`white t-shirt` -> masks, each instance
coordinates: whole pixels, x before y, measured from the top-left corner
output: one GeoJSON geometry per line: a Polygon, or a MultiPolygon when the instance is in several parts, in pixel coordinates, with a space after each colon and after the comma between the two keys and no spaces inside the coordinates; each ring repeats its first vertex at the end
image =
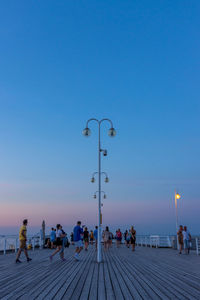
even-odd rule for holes
{"type": "Polygon", "coordinates": [[[61,237],[62,233],[62,231],[60,229],[56,231],[56,237],[59,238],[61,237]]]}
{"type": "Polygon", "coordinates": [[[189,233],[190,232],[186,231],[183,230],[182,232],[183,236],[183,240],[189,240],[189,233]]]}

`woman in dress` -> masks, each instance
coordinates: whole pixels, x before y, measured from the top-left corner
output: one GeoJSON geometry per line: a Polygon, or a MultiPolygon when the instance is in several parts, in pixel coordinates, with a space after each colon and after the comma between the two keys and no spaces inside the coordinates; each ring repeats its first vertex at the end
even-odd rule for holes
{"type": "Polygon", "coordinates": [[[102,235],[103,238],[104,244],[104,248],[106,251],[109,247],[109,242],[110,234],[108,226],[106,226],[106,228],[104,232],[103,233],[103,237],[102,235]]]}

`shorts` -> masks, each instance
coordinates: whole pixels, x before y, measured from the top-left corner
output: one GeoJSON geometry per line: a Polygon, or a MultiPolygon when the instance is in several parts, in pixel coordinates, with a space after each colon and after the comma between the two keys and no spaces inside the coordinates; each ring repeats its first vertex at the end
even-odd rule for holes
{"type": "Polygon", "coordinates": [[[58,246],[62,246],[62,240],[60,238],[56,238],[55,245],[58,246]]]}
{"type": "Polygon", "coordinates": [[[76,248],[80,248],[83,247],[83,243],[82,240],[78,240],[80,241],[75,241],[75,246],[76,248]]]}
{"type": "Polygon", "coordinates": [[[190,245],[189,240],[184,240],[184,249],[187,249],[191,247],[189,247],[190,245]]]}
{"type": "Polygon", "coordinates": [[[20,240],[20,243],[19,248],[22,249],[26,249],[26,241],[24,240],[20,240]]]}
{"type": "Polygon", "coordinates": [[[119,237],[115,238],[118,240],[116,241],[121,241],[123,239],[119,237]]]}
{"type": "Polygon", "coordinates": [[[131,240],[131,244],[135,245],[136,240],[132,238],[131,238],[130,242],[131,240]]]}
{"type": "Polygon", "coordinates": [[[130,240],[128,239],[126,239],[126,243],[129,244],[130,242],[130,240]]]}
{"type": "Polygon", "coordinates": [[[84,241],[85,243],[89,243],[89,239],[87,238],[85,238],[84,241]]]}
{"type": "Polygon", "coordinates": [[[93,241],[95,239],[91,238],[90,237],[90,241],[93,241]]]}

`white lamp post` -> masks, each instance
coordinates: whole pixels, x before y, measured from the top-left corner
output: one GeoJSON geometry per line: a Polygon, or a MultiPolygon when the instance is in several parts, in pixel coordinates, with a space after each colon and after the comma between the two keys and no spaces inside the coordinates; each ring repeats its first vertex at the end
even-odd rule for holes
{"type": "MultiPolygon", "coordinates": [[[[94,118],[92,118],[88,120],[86,124],[86,128],[83,131],[83,135],[87,137],[88,137],[91,135],[91,131],[88,126],[89,122],[94,121],[98,123],[98,183],[99,187],[98,192],[99,195],[98,200],[98,234],[97,261],[99,264],[102,260],[101,249],[101,151],[105,157],[106,155],[107,157],[107,150],[101,148],[101,124],[105,121],[109,122],[111,126],[108,132],[108,134],[110,137],[114,137],[116,134],[116,132],[114,128],[113,129],[113,124],[111,120],[106,118],[102,119],[103,120],[98,120],[94,118]]],[[[93,180],[94,176],[92,179],[93,180]]]]}

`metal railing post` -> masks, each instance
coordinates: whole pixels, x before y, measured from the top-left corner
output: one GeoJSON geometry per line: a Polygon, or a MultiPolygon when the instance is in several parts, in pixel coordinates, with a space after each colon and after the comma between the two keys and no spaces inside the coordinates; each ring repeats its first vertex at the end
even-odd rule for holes
{"type": "Polygon", "coordinates": [[[196,250],[197,256],[199,254],[198,243],[198,238],[194,239],[196,240],[196,250]]]}
{"type": "Polygon", "coordinates": [[[4,244],[4,256],[6,253],[6,249],[7,241],[5,237],[4,244]]]}

